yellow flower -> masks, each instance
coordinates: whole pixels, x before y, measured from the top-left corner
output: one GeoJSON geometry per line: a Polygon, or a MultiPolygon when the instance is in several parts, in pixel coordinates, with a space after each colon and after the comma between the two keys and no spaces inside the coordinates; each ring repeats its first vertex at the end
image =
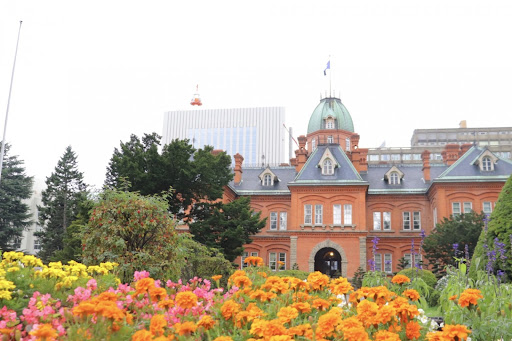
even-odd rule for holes
{"type": "Polygon", "coordinates": [[[21,269],[17,266],[14,266],[9,268],[8,267],[7,272],[16,272],[20,270],[21,269]]]}
{"type": "Polygon", "coordinates": [[[10,300],[12,299],[11,292],[6,290],[0,290],[0,301],[1,299],[6,300],[10,300]]]}

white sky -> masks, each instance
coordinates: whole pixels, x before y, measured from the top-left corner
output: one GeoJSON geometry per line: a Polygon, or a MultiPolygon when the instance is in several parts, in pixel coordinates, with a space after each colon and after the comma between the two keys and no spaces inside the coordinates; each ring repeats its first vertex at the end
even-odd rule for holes
{"type": "Polygon", "coordinates": [[[418,128],[455,127],[465,118],[469,127],[512,126],[510,103],[512,87],[512,2],[508,1],[275,1],[79,1],[1,0],[0,5],[0,130],[2,134],[19,20],[23,21],[7,131],[7,141],[13,145],[12,152],[25,161],[27,174],[45,180],[69,144],[78,155],[79,167],[88,183],[101,188],[109,160],[120,141],[126,142],[131,134],[162,133],[164,111],[187,109],[197,83],[204,104],[202,108],[221,108],[282,106],[286,108],[287,126],[293,127],[295,136],[306,133],[309,116],[318,103],[320,96],[329,86],[323,71],[330,55],[333,86],[352,116],[356,132],[361,135],[360,147],[377,147],[385,140],[388,147],[409,147],[413,130],[418,128]]]}

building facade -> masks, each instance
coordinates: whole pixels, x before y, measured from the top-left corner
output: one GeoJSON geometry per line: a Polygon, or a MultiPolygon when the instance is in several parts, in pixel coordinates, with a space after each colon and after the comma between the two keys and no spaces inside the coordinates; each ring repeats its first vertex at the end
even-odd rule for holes
{"type": "Polygon", "coordinates": [[[424,235],[428,235],[442,218],[472,211],[491,213],[505,182],[512,172],[512,162],[497,155],[485,146],[470,144],[445,144],[439,152],[440,157],[432,158],[432,152],[424,148],[401,153],[399,158],[395,157],[374,162],[369,161],[370,149],[359,148],[359,135],[355,133],[351,116],[338,98],[323,98],[311,116],[307,135],[298,137],[299,148],[288,166],[274,167],[267,166],[253,167],[245,164],[245,157],[241,152],[235,155],[234,180],[226,187],[224,200],[229,201],[242,196],[250,196],[252,208],[268,218],[266,227],[253,237],[253,242],[245,246],[244,257],[237,260],[242,268],[245,256],[259,256],[274,271],[295,268],[307,271],[321,271],[330,275],[340,275],[351,278],[360,266],[365,269],[373,268],[391,273],[396,271],[401,257],[411,265],[423,260],[419,246],[424,235]]]}
{"type": "Polygon", "coordinates": [[[285,110],[281,107],[262,107],[260,108],[213,109],[202,109],[175,111],[169,111],[164,114],[163,143],[167,144],[176,139],[189,139],[191,144],[196,148],[202,148],[206,145],[210,145],[217,149],[223,149],[228,155],[233,156],[238,153],[244,155],[245,161],[248,165],[279,165],[285,161],[285,140],[288,134],[283,126],[285,122],[285,110]]]}

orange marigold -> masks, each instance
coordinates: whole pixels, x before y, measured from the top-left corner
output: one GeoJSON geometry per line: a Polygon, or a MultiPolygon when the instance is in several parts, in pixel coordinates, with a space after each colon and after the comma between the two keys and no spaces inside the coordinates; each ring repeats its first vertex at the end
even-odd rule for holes
{"type": "Polygon", "coordinates": [[[334,295],[343,295],[348,293],[348,292],[353,290],[353,288],[346,278],[340,277],[339,278],[333,279],[329,284],[329,288],[334,295]]]}
{"type": "Polygon", "coordinates": [[[212,276],[212,279],[215,281],[217,281],[221,279],[222,277],[222,275],[216,275],[212,276]]]}
{"type": "Polygon", "coordinates": [[[335,312],[329,312],[319,317],[317,326],[315,334],[318,337],[324,337],[322,338],[333,336],[336,327],[342,320],[341,315],[335,312]]]}
{"type": "Polygon", "coordinates": [[[403,295],[409,298],[410,300],[415,301],[419,300],[420,296],[420,295],[416,290],[412,289],[408,289],[403,292],[403,295]]]}
{"type": "Polygon", "coordinates": [[[292,307],[296,309],[301,313],[307,313],[311,312],[311,307],[309,303],[305,302],[298,302],[292,304],[292,307]]]}
{"type": "Polygon", "coordinates": [[[221,309],[221,313],[225,320],[229,320],[230,319],[237,314],[240,310],[240,305],[234,301],[232,300],[228,300],[222,305],[221,309]]]}
{"type": "Polygon", "coordinates": [[[398,334],[384,330],[379,330],[374,336],[374,341],[400,341],[400,338],[398,334]]]}
{"type": "Polygon", "coordinates": [[[149,341],[153,340],[153,335],[150,331],[143,329],[138,331],[133,335],[131,340],[134,341],[149,341]]]}
{"type": "Polygon", "coordinates": [[[310,287],[314,290],[322,290],[322,288],[328,285],[329,281],[329,277],[326,275],[318,271],[311,273],[308,276],[307,281],[310,285],[310,287]]]}
{"type": "Polygon", "coordinates": [[[419,338],[421,336],[420,329],[421,331],[421,327],[418,322],[414,321],[411,321],[407,323],[406,328],[406,338],[410,340],[419,338]]]}
{"type": "Polygon", "coordinates": [[[135,295],[137,295],[145,293],[151,288],[153,288],[155,287],[154,283],[154,279],[147,277],[137,281],[136,286],[136,291],[135,295]]]}
{"type": "Polygon", "coordinates": [[[176,323],[174,326],[174,328],[179,335],[188,335],[196,331],[197,327],[197,326],[194,322],[190,321],[185,321],[187,322],[180,323],[176,323]]]}
{"type": "Polygon", "coordinates": [[[355,340],[360,341],[368,341],[369,339],[368,335],[362,323],[356,316],[353,316],[348,318],[341,321],[337,329],[343,333],[343,339],[349,341],[355,340]]]}
{"type": "Polygon", "coordinates": [[[58,333],[53,327],[51,324],[40,324],[37,329],[30,332],[29,334],[36,337],[38,340],[43,339],[47,341],[54,340],[58,337],[58,333]]]}
{"type": "Polygon", "coordinates": [[[157,302],[167,297],[167,292],[164,288],[158,287],[160,288],[155,287],[149,289],[149,294],[152,302],[157,302]]]}
{"type": "Polygon", "coordinates": [[[395,275],[392,279],[392,283],[403,285],[401,284],[405,283],[410,283],[410,278],[404,275],[395,275]]]}
{"type": "Polygon", "coordinates": [[[244,259],[244,263],[249,264],[256,266],[263,266],[264,264],[263,260],[261,257],[251,256],[244,259]]]}
{"type": "Polygon", "coordinates": [[[449,297],[449,301],[450,300],[454,301],[457,300],[457,295],[453,295],[449,297]]]}
{"type": "Polygon", "coordinates": [[[282,307],[277,314],[277,315],[279,319],[282,323],[288,323],[293,319],[297,317],[299,313],[297,309],[293,307],[282,307]]]}
{"type": "Polygon", "coordinates": [[[482,295],[480,290],[476,289],[466,289],[460,296],[458,302],[461,307],[466,307],[472,305],[477,305],[477,300],[483,298],[483,295],[482,295]]]}
{"type": "Polygon", "coordinates": [[[227,336],[220,336],[216,338],[212,341],[233,341],[233,339],[231,337],[227,336]]]}
{"type": "Polygon", "coordinates": [[[458,337],[458,340],[465,339],[463,340],[467,339],[468,335],[468,334],[472,332],[464,325],[446,325],[443,327],[442,334],[454,340],[458,337]]]}
{"type": "Polygon", "coordinates": [[[156,314],[151,318],[150,325],[150,332],[154,335],[159,336],[163,334],[164,332],[164,327],[168,326],[167,325],[167,322],[163,314],[156,314]]]}
{"type": "Polygon", "coordinates": [[[330,304],[327,300],[323,299],[314,299],[312,303],[312,307],[319,310],[326,310],[329,308],[330,304]]]}
{"type": "Polygon", "coordinates": [[[215,322],[210,315],[204,315],[202,317],[197,324],[198,327],[202,327],[207,330],[211,329],[215,324],[215,322]]]}
{"type": "Polygon", "coordinates": [[[189,291],[184,291],[178,293],[175,298],[176,304],[178,306],[184,309],[196,307],[198,301],[198,297],[193,292],[189,291]]]}
{"type": "Polygon", "coordinates": [[[246,276],[238,276],[234,278],[233,277],[233,281],[234,285],[240,288],[243,287],[249,287],[252,285],[252,281],[246,276]]]}

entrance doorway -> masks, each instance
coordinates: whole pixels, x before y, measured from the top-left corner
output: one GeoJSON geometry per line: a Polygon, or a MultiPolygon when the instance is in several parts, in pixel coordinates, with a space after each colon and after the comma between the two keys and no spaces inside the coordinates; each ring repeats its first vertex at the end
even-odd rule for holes
{"type": "Polygon", "coordinates": [[[341,274],[341,255],[336,249],[327,247],[321,249],[316,253],[315,258],[314,270],[319,271],[331,277],[339,277],[341,274]]]}

